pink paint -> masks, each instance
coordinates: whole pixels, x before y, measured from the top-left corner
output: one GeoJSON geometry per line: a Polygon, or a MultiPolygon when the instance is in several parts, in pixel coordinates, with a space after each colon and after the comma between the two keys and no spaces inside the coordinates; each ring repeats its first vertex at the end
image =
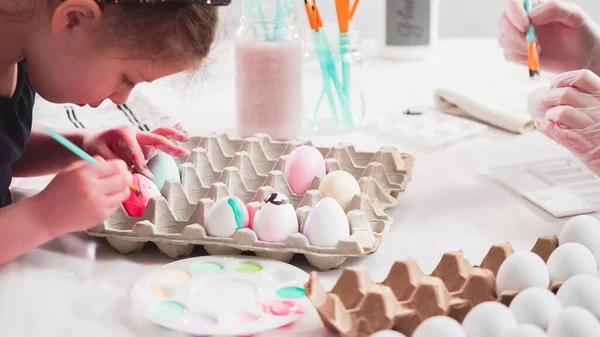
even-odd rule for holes
{"type": "Polygon", "coordinates": [[[301,77],[302,60],[301,45],[300,41],[255,41],[237,40],[236,45],[236,80],[237,102],[237,127],[239,135],[243,137],[249,137],[256,133],[267,133],[275,139],[289,139],[299,136],[302,126],[301,77]]]}
{"type": "Polygon", "coordinates": [[[129,216],[136,217],[141,217],[149,201],[153,194],[156,194],[157,189],[151,181],[143,175],[137,173],[133,175],[133,180],[132,184],[139,189],[140,193],[138,194],[131,192],[129,197],[123,204],[124,207],[129,216]]]}
{"type": "Polygon", "coordinates": [[[249,313],[243,313],[236,315],[233,319],[234,324],[243,325],[251,324],[256,322],[261,318],[255,314],[249,313]]]}
{"type": "Polygon", "coordinates": [[[309,189],[315,177],[326,175],[326,164],[323,155],[315,148],[311,146],[300,146],[294,150],[286,160],[284,168],[284,175],[293,193],[298,194],[305,194],[309,189]]]}
{"type": "Polygon", "coordinates": [[[256,210],[253,206],[249,205],[247,205],[247,209],[249,217],[249,219],[247,227],[251,229],[253,228],[253,223],[256,210]]]}
{"type": "Polygon", "coordinates": [[[292,315],[303,314],[304,312],[301,305],[300,305],[294,301],[288,300],[281,301],[273,301],[265,303],[261,303],[262,309],[265,313],[272,315],[279,316],[285,316],[292,315]]]}

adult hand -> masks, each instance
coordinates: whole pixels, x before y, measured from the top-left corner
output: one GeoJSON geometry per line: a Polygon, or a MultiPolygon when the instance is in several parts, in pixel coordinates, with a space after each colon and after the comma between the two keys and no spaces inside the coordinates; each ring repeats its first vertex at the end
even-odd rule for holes
{"type": "Polygon", "coordinates": [[[600,176],[600,77],[588,70],[576,70],[559,75],[549,87],[536,91],[530,95],[529,109],[537,129],[545,135],[566,148],[583,162],[591,171],[600,176]]]}
{"type": "Polygon", "coordinates": [[[590,69],[598,74],[600,70],[600,28],[581,8],[574,4],[557,0],[532,0],[532,9],[528,15],[524,8],[523,0],[505,0],[505,9],[499,21],[499,32],[498,40],[504,51],[504,55],[507,60],[526,65],[527,61],[528,46],[525,37],[530,22],[534,24],[540,56],[540,65],[543,70],[559,73],[579,69],[590,69]]]}

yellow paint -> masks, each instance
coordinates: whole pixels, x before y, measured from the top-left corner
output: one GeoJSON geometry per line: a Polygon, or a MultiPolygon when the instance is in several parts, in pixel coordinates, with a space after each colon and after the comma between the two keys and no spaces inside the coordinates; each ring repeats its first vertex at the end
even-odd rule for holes
{"type": "Polygon", "coordinates": [[[159,283],[155,283],[154,288],[154,299],[164,299],[168,298],[168,297],[163,290],[159,283]]]}

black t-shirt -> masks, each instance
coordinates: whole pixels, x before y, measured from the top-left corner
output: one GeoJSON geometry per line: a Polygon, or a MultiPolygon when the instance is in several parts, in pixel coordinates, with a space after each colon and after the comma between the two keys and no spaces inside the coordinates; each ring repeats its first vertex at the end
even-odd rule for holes
{"type": "Polygon", "coordinates": [[[30,84],[25,61],[18,63],[18,77],[16,89],[11,99],[9,98],[0,96],[0,208],[10,204],[12,200],[9,188],[12,180],[12,172],[11,167],[22,155],[31,132],[33,107],[35,100],[35,93],[30,84]]]}

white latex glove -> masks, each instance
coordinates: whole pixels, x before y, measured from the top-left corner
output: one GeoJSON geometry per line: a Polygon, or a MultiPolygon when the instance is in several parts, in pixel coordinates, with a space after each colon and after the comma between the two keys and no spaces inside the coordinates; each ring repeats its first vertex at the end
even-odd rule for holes
{"type": "Polygon", "coordinates": [[[598,74],[600,70],[600,27],[579,7],[575,4],[558,0],[532,0],[532,9],[528,16],[524,8],[523,0],[506,0],[504,12],[499,21],[499,32],[498,40],[504,51],[505,59],[527,66],[527,59],[528,45],[524,37],[530,22],[534,24],[540,56],[540,65],[542,70],[554,72],[562,72],[580,69],[590,69],[598,74]]]}
{"type": "Polygon", "coordinates": [[[600,77],[589,70],[577,70],[560,74],[549,87],[534,91],[529,97],[529,111],[536,128],[545,135],[566,148],[583,162],[591,171],[600,176],[600,77]]]}

